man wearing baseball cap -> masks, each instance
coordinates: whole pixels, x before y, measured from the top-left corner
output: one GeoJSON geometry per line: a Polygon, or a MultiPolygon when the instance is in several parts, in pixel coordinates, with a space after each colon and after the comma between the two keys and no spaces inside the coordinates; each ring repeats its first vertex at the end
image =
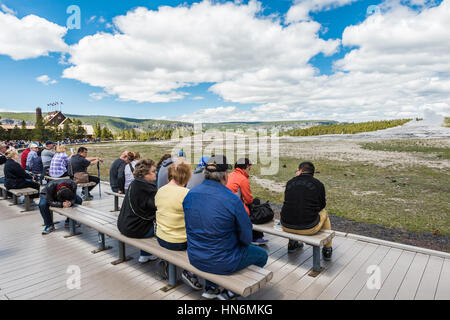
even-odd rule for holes
{"type": "MultiPolygon", "coordinates": [[[[225,155],[215,155],[210,158],[206,165],[204,173],[205,179],[201,184],[190,190],[183,202],[185,217],[188,248],[187,252],[191,264],[202,271],[217,274],[231,274],[253,264],[262,267],[266,264],[268,256],[264,249],[251,245],[252,239],[252,224],[241,200],[226,186],[228,178],[228,172],[232,167],[228,164],[225,155]]],[[[216,284],[206,280],[202,296],[208,299],[215,299],[228,300],[236,298],[236,295],[228,290],[220,290],[216,284]]]]}

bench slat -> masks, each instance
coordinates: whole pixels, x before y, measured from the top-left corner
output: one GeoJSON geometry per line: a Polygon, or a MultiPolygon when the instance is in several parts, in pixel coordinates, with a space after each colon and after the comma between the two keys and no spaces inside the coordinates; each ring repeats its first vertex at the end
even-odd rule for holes
{"type": "Polygon", "coordinates": [[[31,188],[26,188],[22,189],[10,189],[7,191],[17,196],[22,196],[31,195],[39,193],[39,191],[35,189],[31,188]]]}
{"type": "Polygon", "coordinates": [[[287,232],[282,230],[277,229],[273,227],[274,223],[272,220],[271,222],[264,224],[253,224],[253,230],[267,233],[279,236],[293,240],[301,241],[308,244],[315,246],[322,246],[330,241],[335,235],[334,231],[322,230],[314,235],[301,235],[287,232]]]}

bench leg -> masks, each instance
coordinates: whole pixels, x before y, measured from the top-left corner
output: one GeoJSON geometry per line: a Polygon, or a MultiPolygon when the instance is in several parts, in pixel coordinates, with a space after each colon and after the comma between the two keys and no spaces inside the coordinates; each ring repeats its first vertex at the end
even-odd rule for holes
{"type": "Polygon", "coordinates": [[[18,197],[17,196],[13,194],[12,196],[13,198],[13,204],[11,205],[17,205],[18,203],[18,197]]]}
{"type": "Polygon", "coordinates": [[[27,195],[25,197],[25,210],[23,211],[20,212],[26,212],[30,211],[30,197],[31,196],[27,195]]]}
{"type": "Polygon", "coordinates": [[[125,247],[125,243],[118,241],[119,259],[112,262],[111,263],[111,264],[116,265],[120,263],[128,261],[132,259],[132,257],[128,257],[126,256],[125,247]]]}
{"type": "Polygon", "coordinates": [[[114,196],[114,210],[110,212],[116,212],[120,210],[119,207],[119,198],[118,196],[114,196]]]}
{"type": "Polygon", "coordinates": [[[77,232],[76,229],[76,224],[75,220],[71,219],[69,219],[69,228],[70,234],[63,237],[66,238],[67,238],[75,236],[82,234],[81,232],[77,232]]]}
{"type": "Polygon", "coordinates": [[[105,235],[102,233],[98,233],[98,238],[99,236],[98,243],[98,249],[92,251],[93,255],[94,254],[107,250],[108,250],[112,248],[111,246],[106,246],[105,243],[105,235]]]}
{"type": "Polygon", "coordinates": [[[169,283],[169,284],[159,290],[166,292],[176,287],[177,285],[177,268],[175,264],[169,263],[168,269],[169,283]]]}
{"type": "Polygon", "coordinates": [[[311,271],[309,272],[309,276],[315,277],[320,274],[321,270],[322,270],[320,262],[321,257],[320,254],[320,246],[313,246],[313,267],[311,271]]]}

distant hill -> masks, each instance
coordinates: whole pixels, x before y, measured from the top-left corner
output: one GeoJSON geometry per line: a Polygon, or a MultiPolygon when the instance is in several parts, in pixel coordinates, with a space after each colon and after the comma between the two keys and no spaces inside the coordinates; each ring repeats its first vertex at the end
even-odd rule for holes
{"type": "MultiPolygon", "coordinates": [[[[129,129],[133,128],[139,131],[182,128],[191,128],[192,124],[185,122],[163,120],[143,119],[138,119],[117,117],[105,116],[85,116],[81,115],[65,114],[69,118],[82,120],[81,121],[85,124],[94,126],[97,122],[104,126],[106,126],[114,132],[118,132],[124,129],[129,129]]],[[[24,120],[31,124],[35,124],[35,113],[23,113],[1,112],[0,113],[1,120],[8,119],[16,119],[19,126],[20,126],[20,122],[24,120]]],[[[45,118],[45,113],[42,114],[45,118]]]]}
{"type": "MultiPolygon", "coordinates": [[[[117,133],[124,129],[128,130],[133,128],[137,131],[143,131],[180,128],[193,129],[193,123],[175,121],[147,119],[139,119],[120,117],[102,116],[98,115],[88,116],[69,114],[64,114],[69,118],[81,120],[85,124],[94,126],[98,121],[102,126],[106,126],[112,131],[117,133]]],[[[203,123],[203,130],[214,129],[222,130],[231,129],[243,129],[241,130],[253,129],[276,128],[283,131],[310,127],[316,125],[326,125],[339,123],[337,121],[325,120],[301,120],[297,121],[252,122],[235,122],[213,123],[203,123]]],[[[24,120],[30,124],[35,124],[35,113],[24,113],[0,112],[1,120],[8,119],[14,119],[18,126],[24,120]]],[[[42,115],[45,117],[45,113],[42,115]]]]}

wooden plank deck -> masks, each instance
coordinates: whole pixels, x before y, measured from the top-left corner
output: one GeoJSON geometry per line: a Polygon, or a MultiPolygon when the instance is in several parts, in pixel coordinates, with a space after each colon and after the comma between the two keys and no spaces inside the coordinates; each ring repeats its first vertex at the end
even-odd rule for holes
{"type": "MultiPolygon", "coordinates": [[[[70,238],[62,238],[69,232],[64,227],[64,217],[55,214],[55,220],[61,222],[54,233],[42,237],[42,219],[36,206],[32,212],[20,213],[21,206],[9,206],[10,200],[0,200],[0,300],[29,299],[45,300],[58,299],[162,299],[201,300],[201,294],[182,283],[168,292],[160,291],[168,283],[157,274],[158,261],[138,264],[139,249],[127,246],[127,253],[134,258],[125,263],[114,266],[109,263],[117,258],[117,241],[106,236],[106,243],[114,248],[94,255],[90,252],[97,247],[97,231],[81,226],[82,235],[70,238]],[[71,275],[67,271],[69,266],[79,266],[81,273],[81,289],[68,289],[67,281],[71,275]]],[[[260,291],[246,299],[256,300],[293,299],[441,299],[450,300],[450,257],[427,254],[420,250],[397,248],[384,243],[372,242],[368,238],[360,239],[338,235],[333,239],[333,258],[331,262],[322,261],[323,270],[316,278],[308,275],[312,267],[312,247],[307,246],[293,254],[287,254],[287,240],[276,236],[266,235],[269,242],[265,249],[270,254],[266,268],[274,273],[273,279],[260,291]],[[381,289],[369,289],[366,284],[369,277],[367,267],[377,265],[381,272],[381,289]]],[[[97,188],[92,193],[95,198],[84,205],[109,213],[113,208],[113,197],[104,194],[99,198],[97,188]]],[[[110,189],[104,183],[101,190],[110,189]]]]}

